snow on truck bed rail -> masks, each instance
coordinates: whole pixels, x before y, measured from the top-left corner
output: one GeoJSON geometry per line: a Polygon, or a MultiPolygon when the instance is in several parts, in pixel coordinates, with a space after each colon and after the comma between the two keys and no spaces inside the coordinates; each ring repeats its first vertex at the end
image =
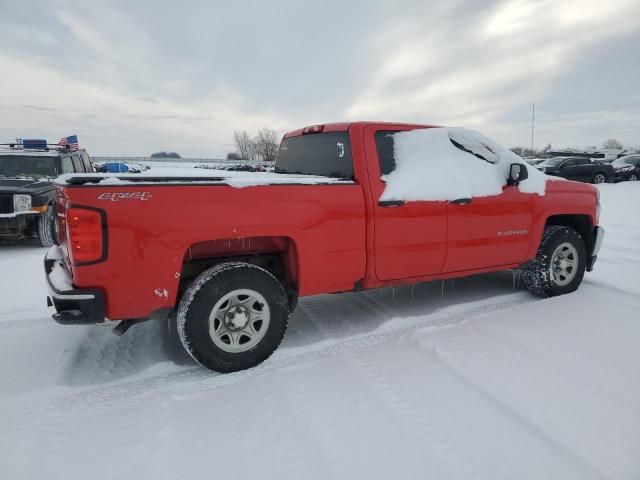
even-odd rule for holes
{"type": "Polygon", "coordinates": [[[100,173],[68,174],[62,175],[56,179],[56,184],[63,185],[85,182],[103,185],[118,185],[153,183],[164,181],[168,183],[188,183],[201,182],[222,183],[237,188],[241,188],[253,186],[281,184],[336,184],[353,183],[350,180],[320,176],[275,173],[267,172],[237,172],[222,170],[188,168],[180,167],[159,167],[144,171],[140,173],[100,173]]]}
{"type": "MultiPolygon", "coordinates": [[[[380,200],[428,201],[444,201],[465,198],[497,195],[501,193],[509,174],[510,164],[514,163],[527,164],[522,158],[478,132],[462,128],[439,127],[401,132],[393,134],[395,169],[382,178],[387,183],[380,200]],[[456,146],[454,142],[467,150],[456,146]],[[476,157],[480,154],[484,159],[476,157]]],[[[544,195],[546,181],[557,178],[548,176],[533,168],[527,168],[529,177],[518,185],[520,192],[544,195]]]]}

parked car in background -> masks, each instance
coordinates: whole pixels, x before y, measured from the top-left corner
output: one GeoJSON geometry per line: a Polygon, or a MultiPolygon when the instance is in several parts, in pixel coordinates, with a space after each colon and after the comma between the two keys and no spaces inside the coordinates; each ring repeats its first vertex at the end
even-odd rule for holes
{"type": "Polygon", "coordinates": [[[0,147],[0,240],[11,241],[26,237],[38,237],[42,246],[48,247],[54,245],[56,220],[55,204],[55,188],[52,181],[61,173],[92,173],[93,169],[89,156],[85,150],[70,151],[67,147],[48,146],[45,140],[23,140],[21,144],[7,144],[0,147]]]}
{"type": "Polygon", "coordinates": [[[562,177],[567,179],[596,184],[613,181],[614,175],[614,168],[609,164],[605,162],[586,157],[556,157],[545,160],[534,167],[547,174],[562,177]]]}
{"type": "Polygon", "coordinates": [[[145,165],[139,163],[131,162],[102,162],[100,163],[96,163],[94,164],[96,172],[107,173],[140,173],[149,169],[149,167],[145,165]]]}
{"type": "Polygon", "coordinates": [[[637,181],[640,177],[640,154],[633,155],[627,155],[616,159],[611,164],[614,169],[614,180],[617,182],[630,180],[631,181],[637,181]]]}

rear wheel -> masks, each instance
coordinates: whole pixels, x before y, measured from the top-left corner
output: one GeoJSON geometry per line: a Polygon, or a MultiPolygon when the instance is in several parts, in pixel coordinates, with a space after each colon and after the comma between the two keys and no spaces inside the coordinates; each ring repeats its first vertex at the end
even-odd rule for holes
{"type": "Polygon", "coordinates": [[[199,275],[184,293],[179,305],[177,319],[177,330],[184,348],[199,363],[209,369],[220,372],[232,372],[253,367],[267,359],[279,345],[287,328],[289,313],[288,297],[281,283],[269,272],[254,265],[243,263],[224,263],[211,268],[199,275]]]}
{"type": "Polygon", "coordinates": [[[636,181],[638,180],[638,176],[635,174],[631,174],[629,178],[630,181],[636,181]]]}
{"type": "Polygon", "coordinates": [[[606,175],[603,173],[596,173],[593,178],[592,183],[597,184],[605,183],[606,179],[606,175]]]}
{"type": "Polygon", "coordinates": [[[584,242],[579,233],[570,227],[553,225],[545,228],[542,240],[536,257],[524,271],[523,276],[526,287],[534,294],[541,297],[547,297],[559,295],[575,291],[581,283],[586,267],[586,250],[584,242]]]}
{"type": "Polygon", "coordinates": [[[53,207],[50,205],[46,212],[38,217],[38,236],[41,246],[46,247],[50,247],[54,245],[56,236],[55,229],[55,213],[53,207]]]}

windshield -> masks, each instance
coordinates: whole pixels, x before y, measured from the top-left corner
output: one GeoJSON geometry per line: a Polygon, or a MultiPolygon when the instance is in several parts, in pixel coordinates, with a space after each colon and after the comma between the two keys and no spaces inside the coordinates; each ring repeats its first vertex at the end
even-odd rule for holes
{"type": "Polygon", "coordinates": [[[552,158],[545,160],[542,162],[537,164],[537,166],[540,166],[544,167],[548,166],[551,167],[555,167],[561,164],[565,159],[566,158],[552,158]]]}
{"type": "Polygon", "coordinates": [[[615,159],[612,163],[614,165],[632,165],[631,158],[632,157],[623,157],[615,159]]]}
{"type": "Polygon", "coordinates": [[[55,157],[39,156],[32,156],[8,155],[6,156],[0,156],[0,177],[9,178],[31,178],[36,179],[57,177],[55,165],[55,157]]]}

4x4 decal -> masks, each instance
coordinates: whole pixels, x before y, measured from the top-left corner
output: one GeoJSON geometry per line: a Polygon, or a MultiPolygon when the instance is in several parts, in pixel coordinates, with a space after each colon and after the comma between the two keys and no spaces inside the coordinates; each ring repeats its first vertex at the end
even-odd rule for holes
{"type": "Polygon", "coordinates": [[[97,197],[100,200],[106,200],[114,202],[121,200],[138,200],[145,201],[151,198],[152,196],[150,192],[109,192],[101,194],[97,197]]]}

